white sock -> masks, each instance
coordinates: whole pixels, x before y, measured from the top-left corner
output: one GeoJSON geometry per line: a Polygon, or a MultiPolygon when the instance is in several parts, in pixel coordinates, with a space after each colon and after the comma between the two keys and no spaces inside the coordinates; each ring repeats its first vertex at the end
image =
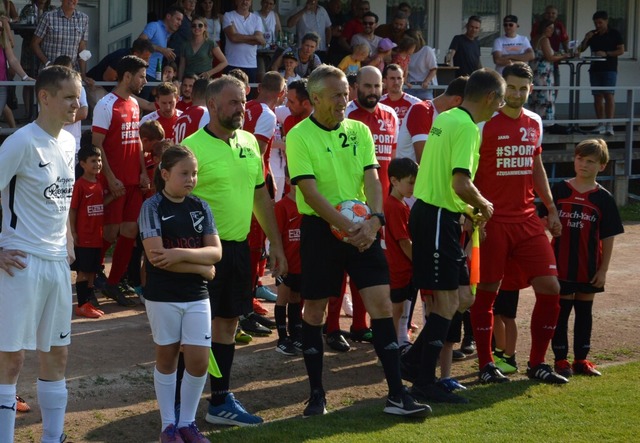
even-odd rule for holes
{"type": "Polygon", "coordinates": [[[409,315],[411,307],[411,301],[406,299],[403,303],[403,311],[399,319],[398,324],[398,329],[397,333],[398,343],[402,345],[410,342],[408,334],[409,315]]]}
{"type": "Polygon", "coordinates": [[[175,371],[171,374],[161,374],[156,367],[154,370],[154,385],[162,423],[161,432],[168,426],[175,423],[175,406],[176,380],[177,371],[175,371]]]}
{"type": "Polygon", "coordinates": [[[57,381],[45,381],[37,379],[37,393],[38,401],[42,415],[43,429],[42,443],[59,443],[64,429],[64,419],[67,403],[68,393],[65,379],[57,381]]]}
{"type": "Polygon", "coordinates": [[[185,370],[182,382],[180,396],[181,400],[180,413],[178,425],[178,428],[186,427],[195,421],[195,417],[197,409],[207,378],[207,373],[200,377],[194,377],[185,370]]]}
{"type": "Polygon", "coordinates": [[[14,442],[14,433],[17,403],[16,398],[16,384],[0,384],[0,442],[14,442]]]}

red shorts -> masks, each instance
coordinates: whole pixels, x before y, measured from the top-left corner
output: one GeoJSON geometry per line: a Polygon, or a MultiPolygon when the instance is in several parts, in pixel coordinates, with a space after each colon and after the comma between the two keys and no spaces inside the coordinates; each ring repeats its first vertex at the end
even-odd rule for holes
{"type": "Polygon", "coordinates": [[[557,270],[555,257],[551,245],[540,220],[537,216],[533,215],[523,223],[505,223],[489,221],[486,226],[486,237],[480,247],[480,281],[484,283],[491,283],[501,281],[505,274],[505,270],[509,270],[508,262],[513,261],[521,268],[522,275],[527,282],[537,276],[557,276],[557,270]]]}
{"type": "Polygon", "coordinates": [[[137,222],[142,204],[143,200],[143,193],[139,186],[127,186],[125,189],[125,195],[121,196],[105,206],[104,224],[107,225],[119,224],[125,222],[137,222]]]}
{"type": "Polygon", "coordinates": [[[526,275],[518,264],[510,261],[506,266],[504,274],[500,287],[501,290],[512,291],[523,289],[529,286],[530,284],[526,275]]]}

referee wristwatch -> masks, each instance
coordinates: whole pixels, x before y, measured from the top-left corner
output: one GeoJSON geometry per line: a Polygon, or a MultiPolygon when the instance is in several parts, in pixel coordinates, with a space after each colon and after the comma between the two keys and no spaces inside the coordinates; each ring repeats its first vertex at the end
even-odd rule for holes
{"type": "Polygon", "coordinates": [[[375,217],[379,220],[381,227],[385,226],[386,222],[386,220],[384,214],[385,213],[373,213],[372,212],[371,217],[375,217]]]}

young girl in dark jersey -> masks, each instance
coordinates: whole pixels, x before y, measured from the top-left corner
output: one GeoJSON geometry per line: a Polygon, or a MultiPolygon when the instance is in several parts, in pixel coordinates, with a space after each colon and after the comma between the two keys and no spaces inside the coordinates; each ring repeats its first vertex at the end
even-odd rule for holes
{"type": "Polygon", "coordinates": [[[147,284],[145,292],[146,307],[156,348],[156,365],[154,373],[154,384],[162,420],[161,442],[209,442],[198,430],[195,421],[196,409],[206,381],[211,335],[211,316],[207,284],[215,275],[214,264],[221,259],[222,249],[210,208],[207,203],[190,194],[197,182],[197,162],[191,151],[181,145],[173,145],[164,152],[154,180],[157,193],[144,202],[139,219],[140,232],[146,255],[147,284]],[[181,386],[181,406],[178,418],[175,413],[174,406],[177,361],[181,346],[185,356],[186,367],[181,386]]]}

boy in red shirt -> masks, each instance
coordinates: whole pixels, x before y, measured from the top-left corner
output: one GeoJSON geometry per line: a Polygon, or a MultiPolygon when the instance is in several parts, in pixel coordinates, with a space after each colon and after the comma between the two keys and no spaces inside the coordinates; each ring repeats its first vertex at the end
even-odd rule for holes
{"type": "Polygon", "coordinates": [[[302,350],[301,333],[302,326],[301,315],[300,280],[301,269],[300,252],[300,226],[302,218],[298,211],[296,204],[296,186],[291,184],[288,170],[285,166],[285,178],[289,191],[282,199],[275,204],[275,213],[279,230],[281,234],[284,251],[289,267],[289,271],[287,275],[277,280],[277,297],[274,310],[275,321],[278,334],[278,341],[276,347],[276,351],[284,355],[291,356],[302,350]],[[287,335],[287,307],[288,308],[289,326],[287,335]]]}
{"type": "Polygon", "coordinates": [[[76,258],[73,269],[77,271],[76,287],[78,304],[75,310],[75,315],[90,318],[100,318],[105,312],[96,308],[89,301],[93,296],[95,275],[101,268],[101,254],[104,218],[104,205],[112,200],[111,194],[105,194],[102,186],[97,177],[102,168],[101,149],[91,145],[82,147],[78,153],[79,163],[83,170],[83,175],[75,183],[73,191],[69,215],[70,230],[74,241],[74,249],[76,258]]]}
{"type": "Polygon", "coordinates": [[[408,228],[410,209],[404,199],[412,196],[418,169],[417,163],[409,158],[397,158],[390,161],[388,172],[389,181],[392,186],[390,196],[384,201],[384,212],[386,221],[385,232],[386,255],[389,268],[392,307],[394,324],[397,332],[399,346],[402,348],[410,344],[408,333],[409,315],[412,301],[416,296],[417,291],[412,283],[412,244],[408,228]]]}

